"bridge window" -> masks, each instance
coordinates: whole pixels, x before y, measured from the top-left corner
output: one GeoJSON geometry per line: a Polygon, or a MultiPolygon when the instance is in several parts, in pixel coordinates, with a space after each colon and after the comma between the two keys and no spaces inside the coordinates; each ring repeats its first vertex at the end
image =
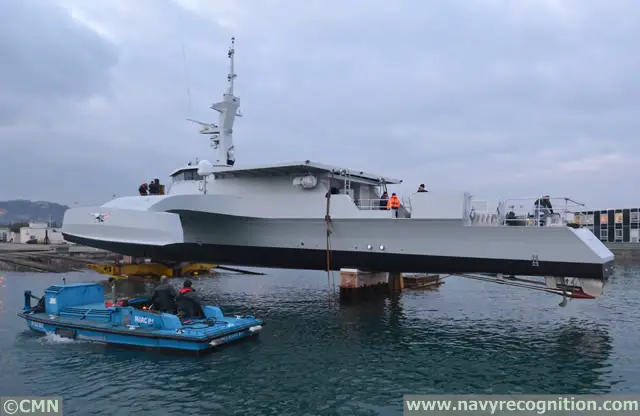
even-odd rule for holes
{"type": "Polygon", "coordinates": [[[193,170],[194,171],[185,171],[184,174],[185,176],[185,180],[190,181],[188,180],[197,181],[203,180],[203,177],[197,174],[197,171],[193,170]]]}
{"type": "Polygon", "coordinates": [[[202,176],[198,175],[196,170],[188,170],[190,171],[185,171],[178,173],[173,176],[173,182],[186,181],[198,181],[203,180],[202,176]]]}
{"type": "Polygon", "coordinates": [[[640,216],[638,211],[634,210],[630,212],[630,222],[632,223],[636,223],[640,222],[640,216]]]}

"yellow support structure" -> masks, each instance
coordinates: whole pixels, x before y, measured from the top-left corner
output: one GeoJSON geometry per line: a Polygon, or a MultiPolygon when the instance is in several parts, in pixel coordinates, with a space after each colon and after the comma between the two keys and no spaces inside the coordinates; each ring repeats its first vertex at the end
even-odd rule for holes
{"type": "Polygon", "coordinates": [[[214,269],[218,266],[214,264],[196,263],[194,264],[190,264],[180,269],[181,276],[196,276],[203,273],[210,273],[212,269],[214,269]]]}
{"type": "Polygon", "coordinates": [[[156,277],[166,276],[169,277],[188,276],[195,276],[202,274],[210,273],[210,271],[218,266],[214,264],[204,264],[200,263],[190,264],[178,270],[178,274],[175,276],[173,269],[162,264],[154,263],[146,264],[90,264],[88,267],[96,272],[116,277],[121,276],[156,277]]]}

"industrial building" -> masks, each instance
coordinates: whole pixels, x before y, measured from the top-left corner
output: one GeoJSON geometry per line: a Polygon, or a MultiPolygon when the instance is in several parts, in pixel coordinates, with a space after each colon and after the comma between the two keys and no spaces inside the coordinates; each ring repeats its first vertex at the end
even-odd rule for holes
{"type": "Polygon", "coordinates": [[[61,244],[65,243],[62,234],[58,228],[50,227],[48,223],[44,222],[30,222],[28,227],[21,227],[19,233],[13,233],[13,242],[18,243],[55,244],[61,244]]]}
{"type": "Polygon", "coordinates": [[[640,235],[640,208],[629,208],[625,209],[613,209],[589,211],[575,214],[574,221],[584,227],[590,229],[602,242],[617,243],[639,243],[640,235]]]}

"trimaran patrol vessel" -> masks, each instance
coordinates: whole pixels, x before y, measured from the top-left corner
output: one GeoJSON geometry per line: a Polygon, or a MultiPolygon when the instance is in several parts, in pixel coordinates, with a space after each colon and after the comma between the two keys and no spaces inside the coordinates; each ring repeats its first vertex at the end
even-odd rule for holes
{"type": "MultiPolygon", "coordinates": [[[[117,198],[99,207],[78,207],[66,210],[61,231],[67,241],[132,256],[174,261],[199,261],[260,267],[329,270],[348,268],[394,272],[422,272],[459,274],[542,290],[571,297],[597,297],[601,295],[605,279],[612,273],[614,256],[588,229],[568,226],[566,217],[558,213],[548,217],[546,226],[538,226],[538,219],[518,215],[524,226],[508,226],[507,209],[532,208],[533,198],[524,206],[521,200],[501,201],[492,209],[468,193],[420,192],[404,198],[399,219],[379,203],[382,190],[401,181],[379,175],[307,161],[249,167],[235,167],[233,128],[241,100],[234,95],[234,42],[233,38],[228,55],[230,60],[229,87],[222,100],[210,107],[220,113],[218,124],[201,123],[200,133],[209,136],[216,158],[214,164],[207,161],[185,165],[171,173],[172,183],[168,194],[117,198]],[[521,279],[515,276],[544,276],[544,282],[521,279]]],[[[562,198],[567,213],[571,199],[562,198]]]]}

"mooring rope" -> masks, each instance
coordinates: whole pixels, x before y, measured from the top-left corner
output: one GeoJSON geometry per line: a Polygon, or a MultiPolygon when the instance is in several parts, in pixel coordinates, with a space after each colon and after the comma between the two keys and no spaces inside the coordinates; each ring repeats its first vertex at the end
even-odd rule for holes
{"type": "Polygon", "coordinates": [[[332,233],[330,210],[331,188],[331,179],[333,179],[333,172],[330,178],[329,185],[329,189],[326,195],[326,210],[325,214],[326,230],[326,256],[327,272],[328,286],[331,294],[335,295],[335,277],[332,271],[331,266],[331,260],[332,256],[331,247],[331,239],[330,237],[332,233]],[[332,279],[333,281],[333,291],[332,288],[332,279]]]}
{"type": "Polygon", "coordinates": [[[325,215],[326,229],[326,258],[328,286],[331,292],[331,251],[330,236],[332,232],[331,225],[330,209],[330,205],[331,191],[329,190],[326,195],[326,211],[325,215]]]}

